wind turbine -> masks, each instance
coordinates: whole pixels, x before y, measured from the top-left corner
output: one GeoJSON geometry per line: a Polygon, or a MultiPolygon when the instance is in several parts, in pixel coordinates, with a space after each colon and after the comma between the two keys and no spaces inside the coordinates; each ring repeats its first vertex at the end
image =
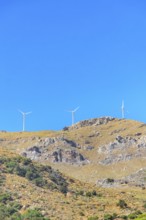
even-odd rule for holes
{"type": "Polygon", "coordinates": [[[23,112],[20,110],[18,111],[22,114],[23,120],[23,130],[22,130],[24,133],[25,129],[25,125],[26,115],[33,113],[31,112],[23,112]]]}
{"type": "Polygon", "coordinates": [[[72,114],[72,127],[74,124],[74,118],[75,112],[80,108],[78,107],[75,109],[67,112],[71,112],[72,114]]]}
{"type": "Polygon", "coordinates": [[[124,101],[123,99],[121,108],[122,112],[122,117],[124,120],[125,114],[125,109],[124,105],[124,101]]]}

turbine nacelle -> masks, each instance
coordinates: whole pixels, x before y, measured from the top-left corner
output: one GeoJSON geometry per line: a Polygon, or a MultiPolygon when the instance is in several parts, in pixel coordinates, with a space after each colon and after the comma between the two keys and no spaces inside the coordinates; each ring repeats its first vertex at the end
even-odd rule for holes
{"type": "Polygon", "coordinates": [[[76,109],[68,111],[69,112],[73,112],[73,113],[77,111],[79,108],[78,106],[76,109]]]}

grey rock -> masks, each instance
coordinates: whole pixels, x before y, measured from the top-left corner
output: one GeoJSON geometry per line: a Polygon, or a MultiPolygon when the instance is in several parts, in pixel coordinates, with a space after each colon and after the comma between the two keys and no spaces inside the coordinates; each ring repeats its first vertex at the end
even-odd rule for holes
{"type": "MultiPolygon", "coordinates": [[[[120,162],[121,161],[130,160],[140,156],[142,154],[137,150],[141,147],[146,147],[146,142],[144,143],[142,139],[136,140],[135,138],[131,137],[127,137],[117,136],[115,140],[115,141],[112,142],[103,146],[99,147],[98,152],[99,154],[103,154],[104,157],[105,158],[98,162],[101,164],[106,165],[108,165],[114,163],[120,162]],[[134,153],[129,154],[128,151],[131,147],[133,149],[132,152],[134,153]]],[[[146,137],[145,140],[146,141],[146,137]]]]}
{"type": "Polygon", "coordinates": [[[84,164],[88,163],[87,159],[81,154],[77,151],[78,148],[82,148],[78,144],[71,140],[66,139],[62,137],[58,137],[56,138],[45,138],[41,139],[33,146],[28,148],[24,151],[22,153],[23,156],[30,158],[33,160],[41,161],[46,160],[47,160],[54,163],[61,163],[80,164],[84,164]]]}
{"type": "Polygon", "coordinates": [[[122,138],[124,137],[118,136],[117,135],[116,140],[118,143],[126,143],[126,139],[122,138]]]}
{"type": "Polygon", "coordinates": [[[88,120],[84,120],[77,123],[70,127],[68,127],[69,130],[76,129],[81,128],[79,127],[92,126],[98,126],[104,124],[106,124],[111,121],[115,120],[115,118],[111,117],[110,117],[106,116],[108,117],[95,118],[88,120]]]}

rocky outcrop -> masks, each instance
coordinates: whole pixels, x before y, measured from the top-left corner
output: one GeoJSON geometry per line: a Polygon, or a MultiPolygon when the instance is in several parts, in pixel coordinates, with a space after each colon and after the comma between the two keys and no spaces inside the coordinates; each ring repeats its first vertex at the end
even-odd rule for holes
{"type": "Polygon", "coordinates": [[[104,179],[100,179],[96,181],[96,185],[105,188],[119,187],[124,186],[132,186],[144,188],[146,187],[146,178],[145,176],[146,170],[145,166],[144,168],[142,168],[136,172],[128,176],[124,177],[121,179],[108,178],[104,179]]]}
{"type": "Polygon", "coordinates": [[[59,138],[49,138],[41,139],[33,146],[28,148],[24,151],[22,152],[22,156],[28,157],[29,158],[33,160],[42,161],[48,160],[49,161],[55,163],[61,163],[80,164],[85,164],[88,162],[87,161],[82,154],[79,153],[78,150],[79,145],[74,142],[70,140],[68,140],[62,137],[57,137],[59,138]]]}
{"type": "Polygon", "coordinates": [[[122,161],[130,160],[135,158],[142,157],[146,157],[146,136],[143,136],[138,139],[137,139],[133,137],[126,137],[124,138],[118,135],[114,142],[108,144],[100,147],[99,146],[98,153],[103,155],[103,159],[99,161],[100,164],[107,165],[115,163],[122,161]]]}
{"type": "Polygon", "coordinates": [[[127,148],[135,144],[136,144],[137,140],[135,138],[129,137],[124,138],[120,136],[117,136],[115,140],[115,141],[103,146],[101,146],[98,150],[99,153],[104,153],[106,154],[111,153],[115,150],[120,149],[118,150],[122,149],[127,148]]]}
{"type": "Polygon", "coordinates": [[[110,178],[106,178],[104,179],[100,179],[96,181],[96,185],[104,188],[108,188],[119,187],[127,185],[129,182],[123,179],[116,179],[110,178]]]}
{"type": "Polygon", "coordinates": [[[106,124],[111,121],[115,120],[115,118],[111,117],[102,117],[100,118],[95,118],[87,120],[84,120],[77,123],[70,127],[68,127],[68,130],[76,129],[87,126],[98,126],[104,124],[106,124]]]}

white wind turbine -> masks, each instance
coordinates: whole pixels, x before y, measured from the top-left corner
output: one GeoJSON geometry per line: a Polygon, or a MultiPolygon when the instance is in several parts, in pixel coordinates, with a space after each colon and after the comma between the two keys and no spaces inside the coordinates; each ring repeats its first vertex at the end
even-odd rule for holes
{"type": "Polygon", "coordinates": [[[25,125],[26,115],[33,113],[31,112],[23,112],[20,110],[18,111],[22,114],[23,120],[23,130],[22,130],[24,133],[25,129],[25,125]]]}
{"type": "Polygon", "coordinates": [[[124,120],[125,116],[125,110],[124,101],[123,99],[121,108],[122,112],[122,117],[124,120]]]}
{"type": "Polygon", "coordinates": [[[74,124],[74,118],[75,112],[80,108],[78,107],[75,109],[67,112],[71,112],[72,114],[72,127],[74,124]]]}

